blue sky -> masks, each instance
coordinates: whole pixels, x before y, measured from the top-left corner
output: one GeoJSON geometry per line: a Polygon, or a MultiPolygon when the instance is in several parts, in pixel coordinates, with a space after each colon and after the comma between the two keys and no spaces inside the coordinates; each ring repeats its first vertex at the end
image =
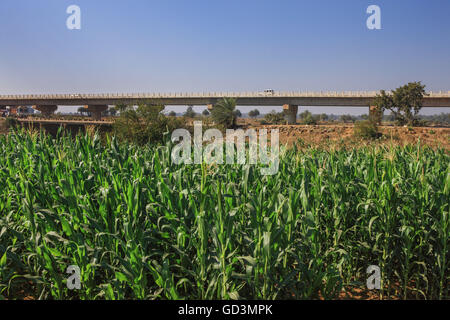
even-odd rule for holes
{"type": "MultiPolygon", "coordinates": [[[[430,91],[450,91],[450,0],[399,0],[393,1],[337,0],[270,0],[130,0],[126,1],[90,0],[0,0],[0,94],[23,93],[164,92],[217,91],[257,91],[269,88],[277,90],[374,90],[395,88],[410,81],[422,81],[430,91]],[[382,30],[367,30],[367,7],[373,4],[381,6],[382,30]],[[77,4],[81,9],[81,30],[68,30],[66,26],[67,6],[77,4]]],[[[361,113],[367,110],[318,108],[312,112],[361,113]]]]}

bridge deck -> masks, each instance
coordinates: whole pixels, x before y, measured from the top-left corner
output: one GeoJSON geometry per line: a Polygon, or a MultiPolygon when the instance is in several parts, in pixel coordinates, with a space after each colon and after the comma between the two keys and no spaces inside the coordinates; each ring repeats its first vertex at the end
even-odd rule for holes
{"type": "MultiPolygon", "coordinates": [[[[246,92],[242,93],[228,92],[198,93],[154,93],[146,94],[142,93],[124,94],[52,94],[30,95],[0,95],[0,106],[39,105],[59,105],[63,106],[136,104],[141,102],[175,106],[194,105],[204,105],[213,104],[224,97],[236,98],[238,106],[274,106],[288,104],[306,106],[335,106],[358,107],[369,106],[371,102],[378,92],[346,91],[348,92],[275,92],[272,94],[256,92],[246,92]]],[[[446,92],[429,92],[424,99],[424,107],[450,107],[450,91],[446,92]]]]}

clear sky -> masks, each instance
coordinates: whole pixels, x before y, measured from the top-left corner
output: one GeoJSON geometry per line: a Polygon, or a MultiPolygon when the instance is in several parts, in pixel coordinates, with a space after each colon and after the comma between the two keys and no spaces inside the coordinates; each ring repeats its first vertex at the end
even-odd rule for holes
{"type": "MultiPolygon", "coordinates": [[[[370,0],[307,0],[124,0],[0,0],[0,94],[39,93],[151,92],[257,91],[269,88],[282,91],[359,90],[391,89],[411,81],[422,81],[430,91],[450,91],[450,0],[370,0]],[[367,7],[373,4],[380,6],[382,30],[370,30],[366,27],[367,7]],[[67,30],[67,7],[74,4],[81,8],[81,30],[67,30]]],[[[367,110],[320,108],[312,112],[361,113],[367,110]]],[[[437,112],[450,110],[438,108],[437,112]]]]}

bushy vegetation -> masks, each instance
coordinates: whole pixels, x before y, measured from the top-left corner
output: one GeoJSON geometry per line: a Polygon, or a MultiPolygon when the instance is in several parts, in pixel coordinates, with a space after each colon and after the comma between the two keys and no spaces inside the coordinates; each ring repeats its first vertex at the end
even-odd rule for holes
{"type": "Polygon", "coordinates": [[[300,151],[294,148],[281,153],[279,172],[273,176],[262,176],[257,165],[173,165],[170,160],[171,145],[139,147],[133,144],[120,143],[114,138],[103,145],[98,137],[78,136],[74,139],[65,136],[29,135],[22,131],[0,137],[0,297],[17,298],[20,289],[37,298],[74,299],[239,299],[299,299],[337,296],[342,286],[351,285],[365,287],[368,265],[379,265],[382,273],[382,296],[397,295],[403,298],[436,299],[449,298],[450,264],[449,235],[450,157],[443,151],[414,146],[389,148],[368,148],[334,151],[315,149],[300,151]],[[71,265],[80,266],[82,286],[80,290],[67,290],[67,267],[71,265]]]}
{"type": "Polygon", "coordinates": [[[220,126],[223,128],[234,128],[236,125],[237,116],[235,110],[236,112],[236,100],[232,98],[224,98],[214,105],[213,109],[211,111],[211,116],[216,125],[220,126]]]}
{"type": "Polygon", "coordinates": [[[314,116],[310,111],[306,110],[299,115],[300,119],[301,120],[303,124],[309,125],[313,125],[317,124],[318,120],[319,120],[319,116],[314,116]]]}
{"type": "Polygon", "coordinates": [[[121,107],[120,116],[116,118],[113,127],[114,134],[116,135],[119,140],[135,143],[141,145],[152,143],[159,143],[163,141],[164,133],[168,131],[172,132],[173,130],[185,127],[182,121],[173,117],[168,117],[163,114],[164,106],[151,105],[145,104],[140,104],[137,108],[131,107],[121,107]]]}
{"type": "Polygon", "coordinates": [[[352,116],[348,114],[345,114],[340,116],[340,120],[345,123],[349,122],[352,123],[355,121],[355,117],[352,116]]]}
{"type": "Polygon", "coordinates": [[[190,118],[195,118],[197,115],[198,114],[194,111],[192,106],[189,106],[186,111],[184,115],[185,117],[190,118]]]}
{"type": "Polygon", "coordinates": [[[15,118],[11,117],[7,117],[5,120],[5,126],[7,129],[16,128],[19,123],[19,121],[15,118]]]}
{"type": "Polygon", "coordinates": [[[265,114],[263,121],[260,123],[265,124],[284,124],[286,123],[285,116],[284,112],[277,112],[273,110],[269,113],[265,114]]]}
{"type": "Polygon", "coordinates": [[[354,130],[354,136],[358,138],[369,139],[374,139],[379,137],[381,135],[379,134],[377,125],[374,122],[367,120],[363,121],[358,121],[355,123],[354,130]]]}
{"type": "Polygon", "coordinates": [[[381,91],[374,100],[372,104],[379,107],[382,113],[383,112],[388,109],[394,116],[395,121],[400,125],[415,125],[418,119],[417,116],[423,105],[423,99],[426,94],[425,89],[425,85],[422,85],[421,82],[411,82],[394,90],[394,91],[388,93],[384,90],[381,91]]]}
{"type": "Polygon", "coordinates": [[[255,110],[251,110],[248,115],[252,118],[255,118],[259,116],[260,115],[260,111],[257,109],[253,109],[255,110]]]}

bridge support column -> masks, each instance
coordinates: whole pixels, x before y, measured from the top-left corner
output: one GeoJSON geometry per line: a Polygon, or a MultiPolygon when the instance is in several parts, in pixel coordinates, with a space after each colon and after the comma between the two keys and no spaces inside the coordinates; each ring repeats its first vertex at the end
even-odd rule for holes
{"type": "Polygon", "coordinates": [[[376,124],[381,124],[382,119],[383,115],[381,108],[380,108],[377,106],[370,106],[369,109],[369,120],[376,124]]]}
{"type": "Polygon", "coordinates": [[[296,105],[287,104],[283,106],[283,109],[285,114],[285,118],[288,124],[292,125],[297,123],[297,120],[298,106],[296,105]]]}
{"type": "Polygon", "coordinates": [[[40,111],[43,116],[45,117],[49,117],[57,110],[58,106],[56,105],[36,105],[32,107],[34,108],[33,109],[40,111]]]}
{"type": "Polygon", "coordinates": [[[91,113],[93,121],[94,120],[101,120],[102,114],[102,112],[106,111],[108,109],[108,105],[86,105],[83,107],[87,110],[86,111],[91,113]]]}

